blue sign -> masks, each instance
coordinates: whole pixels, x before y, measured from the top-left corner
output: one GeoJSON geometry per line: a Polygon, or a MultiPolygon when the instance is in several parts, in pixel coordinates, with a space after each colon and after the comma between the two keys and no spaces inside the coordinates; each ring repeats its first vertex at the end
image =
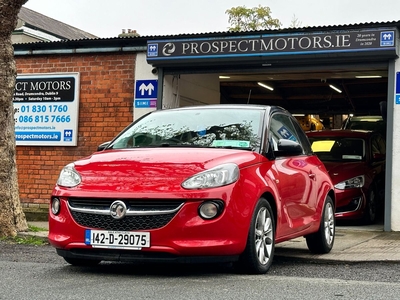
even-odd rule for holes
{"type": "Polygon", "coordinates": [[[395,89],[395,94],[396,92],[395,98],[395,102],[396,104],[400,104],[400,72],[396,72],[395,89]]]}
{"type": "Polygon", "coordinates": [[[396,75],[396,87],[395,91],[396,89],[396,94],[400,94],[400,72],[397,72],[396,75]]]}
{"type": "Polygon", "coordinates": [[[157,98],[157,94],[158,80],[136,80],[135,95],[135,99],[155,99],[157,98]]]}
{"type": "Polygon", "coordinates": [[[292,140],[293,141],[297,141],[297,140],[289,130],[284,126],[282,126],[278,131],[279,135],[284,139],[292,140]]]}
{"type": "Polygon", "coordinates": [[[149,57],[154,56],[158,56],[158,44],[148,44],[148,49],[147,56],[149,57]]]}
{"type": "Polygon", "coordinates": [[[394,46],[394,40],[395,36],[394,31],[385,31],[380,33],[380,46],[394,46]]]}
{"type": "Polygon", "coordinates": [[[22,141],[26,142],[31,141],[60,141],[61,139],[61,132],[53,131],[49,132],[45,132],[39,131],[41,132],[34,131],[26,132],[20,131],[16,131],[15,134],[16,141],[22,141]]]}
{"type": "Polygon", "coordinates": [[[64,132],[64,141],[72,141],[73,134],[73,130],[69,129],[65,129],[64,132]]]}
{"type": "Polygon", "coordinates": [[[154,100],[135,100],[134,103],[134,107],[137,108],[156,108],[157,101],[156,99],[154,100]]]}

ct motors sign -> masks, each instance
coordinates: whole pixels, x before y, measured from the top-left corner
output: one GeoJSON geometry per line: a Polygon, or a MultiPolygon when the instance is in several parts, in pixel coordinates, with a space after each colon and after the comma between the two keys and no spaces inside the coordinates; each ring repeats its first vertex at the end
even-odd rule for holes
{"type": "Polygon", "coordinates": [[[35,74],[21,75],[17,76],[13,100],[14,108],[15,131],[16,145],[47,146],[77,146],[77,140],[78,115],[79,99],[79,73],[59,73],[55,74],[35,74]]]}
{"type": "Polygon", "coordinates": [[[235,61],[257,59],[263,59],[266,57],[311,54],[347,53],[373,51],[390,51],[395,55],[395,45],[397,29],[393,28],[380,28],[374,29],[347,31],[317,32],[301,33],[279,34],[267,34],[243,36],[218,37],[212,38],[162,40],[158,41],[148,41],[147,50],[147,61],[154,65],[172,61],[176,64],[180,62],[186,63],[192,60],[208,60],[235,59],[235,61]]]}

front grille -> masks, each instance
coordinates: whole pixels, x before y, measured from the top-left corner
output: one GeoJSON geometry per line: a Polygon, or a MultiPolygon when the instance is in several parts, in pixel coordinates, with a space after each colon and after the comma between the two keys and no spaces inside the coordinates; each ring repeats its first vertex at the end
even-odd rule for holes
{"type": "Polygon", "coordinates": [[[128,210],[133,210],[141,213],[139,215],[127,216],[121,219],[115,219],[110,215],[98,212],[103,212],[109,210],[110,206],[116,199],[74,198],[69,198],[68,203],[69,204],[72,216],[77,223],[84,227],[104,230],[121,231],[144,230],[156,229],[164,226],[176,215],[177,211],[172,213],[161,213],[164,211],[168,211],[176,209],[183,203],[181,200],[165,200],[167,201],[153,200],[140,201],[134,200],[126,200],[124,202],[128,210]],[[154,212],[160,212],[159,214],[154,212]]]}

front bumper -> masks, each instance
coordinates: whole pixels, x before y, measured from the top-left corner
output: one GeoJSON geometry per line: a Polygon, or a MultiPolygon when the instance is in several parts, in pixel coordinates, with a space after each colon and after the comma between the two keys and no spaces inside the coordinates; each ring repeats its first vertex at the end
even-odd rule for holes
{"type": "MultiPolygon", "coordinates": [[[[208,192],[192,192],[189,198],[187,193],[181,197],[175,197],[184,203],[177,213],[173,215],[167,223],[156,227],[140,228],[104,228],[104,217],[97,227],[89,227],[78,220],[68,207],[68,200],[74,197],[57,196],[61,201],[61,212],[55,216],[50,210],[49,219],[49,243],[56,248],[58,254],[64,257],[104,260],[131,261],[166,261],[185,262],[194,259],[198,261],[213,260],[235,260],[245,249],[252,211],[255,201],[249,200],[248,194],[244,198],[239,190],[231,187],[222,187],[208,192]],[[142,231],[150,233],[150,247],[139,250],[109,249],[99,249],[85,244],[85,229],[110,230],[142,231]],[[224,212],[215,219],[205,220],[198,215],[198,207],[204,200],[219,199],[225,202],[224,212]]],[[[164,199],[157,199],[159,203],[164,199]]],[[[108,220],[113,221],[110,215],[108,220]]]]}
{"type": "Polygon", "coordinates": [[[366,196],[364,192],[361,188],[342,190],[335,189],[336,198],[337,200],[337,204],[335,216],[338,220],[354,220],[362,218],[365,212],[366,206],[366,196]]]}

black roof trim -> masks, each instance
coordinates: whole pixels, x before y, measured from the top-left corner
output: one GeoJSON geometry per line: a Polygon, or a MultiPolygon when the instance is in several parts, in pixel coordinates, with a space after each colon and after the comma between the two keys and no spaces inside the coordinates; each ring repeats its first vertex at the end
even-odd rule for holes
{"type": "Polygon", "coordinates": [[[356,30],[381,27],[396,27],[400,29],[400,19],[399,21],[383,22],[376,22],[342,25],[317,26],[311,27],[293,28],[275,29],[255,31],[244,31],[236,32],[230,31],[220,32],[198,33],[187,34],[165,35],[141,36],[109,37],[111,38],[79,39],[75,39],[47,42],[17,43],[13,45],[15,51],[39,50],[64,49],[70,49],[82,47],[88,47],[92,48],[103,47],[120,47],[147,46],[147,41],[156,40],[203,38],[238,36],[261,34],[294,33],[302,33],[320,31],[337,31],[356,30]]]}

